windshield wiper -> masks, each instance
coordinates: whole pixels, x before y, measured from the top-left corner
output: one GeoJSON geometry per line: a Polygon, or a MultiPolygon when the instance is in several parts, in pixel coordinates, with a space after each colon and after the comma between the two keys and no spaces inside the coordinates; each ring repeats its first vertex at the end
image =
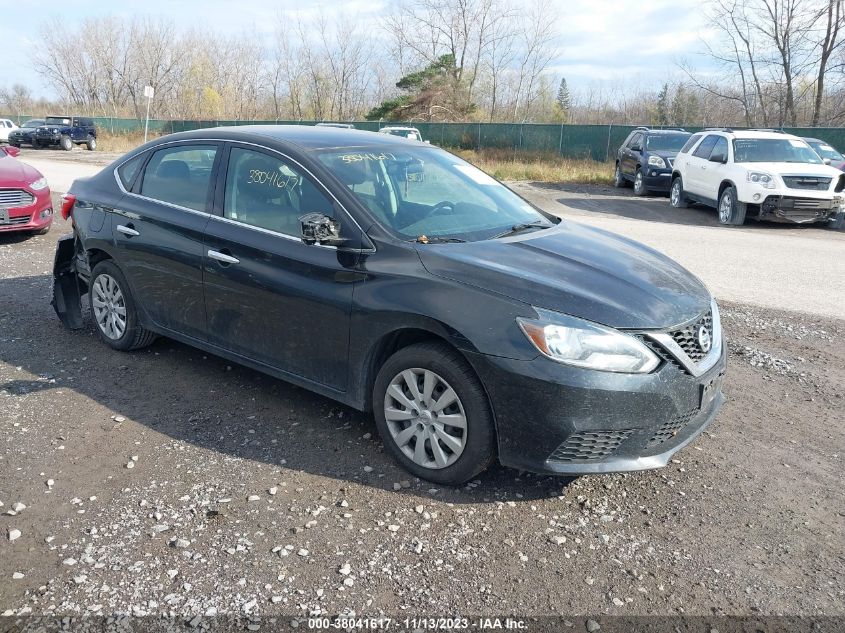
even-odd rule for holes
{"type": "Polygon", "coordinates": [[[501,233],[495,235],[488,239],[496,239],[514,234],[530,228],[549,228],[555,224],[547,224],[546,222],[538,220],[533,222],[516,224],[507,230],[501,233]]]}
{"type": "Polygon", "coordinates": [[[463,243],[467,241],[460,238],[451,237],[437,236],[429,237],[425,235],[420,235],[414,242],[426,244],[433,243],[463,243]]]}

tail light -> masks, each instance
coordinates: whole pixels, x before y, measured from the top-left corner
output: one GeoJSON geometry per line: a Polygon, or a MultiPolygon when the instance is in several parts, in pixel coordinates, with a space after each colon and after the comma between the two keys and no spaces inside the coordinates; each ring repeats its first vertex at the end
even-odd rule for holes
{"type": "Polygon", "coordinates": [[[62,198],[61,216],[66,220],[71,216],[73,208],[75,204],[76,200],[76,196],[67,192],[62,198]]]}

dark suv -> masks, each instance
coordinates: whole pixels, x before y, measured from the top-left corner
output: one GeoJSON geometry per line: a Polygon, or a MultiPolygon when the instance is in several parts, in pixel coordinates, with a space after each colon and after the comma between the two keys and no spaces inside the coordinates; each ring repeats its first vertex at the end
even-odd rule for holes
{"type": "Polygon", "coordinates": [[[20,128],[12,130],[9,135],[9,144],[18,148],[25,144],[35,146],[35,133],[37,128],[45,124],[45,119],[31,119],[22,124],[20,128]]]}
{"type": "Polygon", "coordinates": [[[36,147],[42,147],[57,146],[66,151],[70,151],[74,144],[87,146],[88,150],[96,150],[96,143],[97,131],[92,118],[88,117],[48,116],[44,124],[36,130],[34,142],[36,147]]]}
{"type": "Polygon", "coordinates": [[[676,155],[692,134],[680,128],[666,129],[651,129],[647,127],[639,127],[632,131],[618,150],[615,169],[614,185],[619,188],[633,182],[634,194],[638,196],[646,195],[650,191],[669,192],[673,163],[676,155]]]}

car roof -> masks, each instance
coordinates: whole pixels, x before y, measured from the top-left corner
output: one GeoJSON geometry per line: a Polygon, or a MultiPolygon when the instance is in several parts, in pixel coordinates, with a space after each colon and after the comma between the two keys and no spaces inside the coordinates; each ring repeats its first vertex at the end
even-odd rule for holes
{"type": "Polygon", "coordinates": [[[776,131],[754,130],[735,130],[731,132],[718,131],[728,136],[741,139],[784,139],[801,140],[800,137],[790,134],[776,131]]]}
{"type": "Polygon", "coordinates": [[[208,128],[161,137],[158,141],[167,140],[211,138],[236,141],[240,140],[258,142],[269,139],[298,146],[306,150],[358,147],[395,147],[415,143],[422,147],[431,147],[424,143],[369,131],[323,126],[281,125],[251,125],[208,128]]]}
{"type": "Polygon", "coordinates": [[[655,130],[639,130],[645,134],[654,135],[686,135],[688,136],[692,134],[688,131],[682,130],[653,129],[655,130]]]}
{"type": "Polygon", "coordinates": [[[810,137],[802,137],[803,140],[807,142],[811,142],[827,144],[826,141],[821,140],[821,139],[810,137]]]}

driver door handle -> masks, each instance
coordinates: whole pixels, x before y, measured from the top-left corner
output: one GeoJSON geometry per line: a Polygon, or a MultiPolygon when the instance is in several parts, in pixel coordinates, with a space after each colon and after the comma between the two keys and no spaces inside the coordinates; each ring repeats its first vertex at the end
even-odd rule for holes
{"type": "Polygon", "coordinates": [[[139,232],[130,226],[121,225],[117,225],[115,230],[129,237],[139,236],[140,234],[139,232]]]}
{"type": "Polygon", "coordinates": [[[213,250],[208,250],[207,254],[209,258],[214,259],[220,262],[227,264],[239,264],[239,259],[225,253],[213,250]]]}

